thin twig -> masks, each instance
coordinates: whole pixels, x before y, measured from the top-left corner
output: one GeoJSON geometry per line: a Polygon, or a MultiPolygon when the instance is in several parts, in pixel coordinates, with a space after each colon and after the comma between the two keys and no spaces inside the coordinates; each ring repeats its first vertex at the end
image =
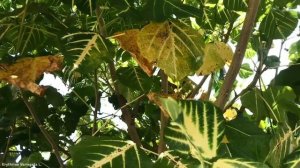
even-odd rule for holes
{"type": "Polygon", "coordinates": [[[97,113],[100,109],[100,104],[101,106],[100,101],[101,93],[99,92],[98,85],[98,78],[97,69],[95,69],[94,76],[94,85],[95,97],[95,101],[94,106],[95,108],[93,112],[93,125],[92,134],[93,134],[98,130],[97,119],[97,113]]]}
{"type": "Polygon", "coordinates": [[[260,46],[258,53],[260,59],[259,62],[258,66],[256,66],[256,62],[255,64],[253,60],[253,63],[256,69],[256,72],[253,79],[249,85],[238,94],[236,94],[234,98],[228,103],[224,109],[225,110],[231,107],[234,103],[239,97],[244,95],[245,94],[253,88],[254,88],[256,84],[260,78],[263,72],[265,72],[267,69],[267,67],[263,68],[263,67],[265,60],[264,60],[266,57],[263,51],[265,46],[260,46]]]}
{"type": "Polygon", "coordinates": [[[38,126],[44,136],[50,145],[51,145],[52,151],[55,155],[60,166],[62,168],[66,167],[63,162],[60,156],[59,149],[58,145],[55,142],[51,136],[48,132],[43,126],[39,118],[36,113],[34,108],[32,106],[28,101],[27,99],[28,99],[21,91],[23,101],[28,109],[35,122],[38,126]]]}
{"type": "Polygon", "coordinates": [[[223,42],[226,43],[228,42],[230,35],[233,29],[234,23],[234,21],[230,22],[228,29],[225,35],[224,36],[223,42]]]}
{"type": "Polygon", "coordinates": [[[194,98],[198,93],[200,89],[203,85],[208,77],[208,75],[204,75],[206,76],[203,76],[202,80],[200,82],[192,91],[187,97],[188,98],[194,98]]]}
{"type": "Polygon", "coordinates": [[[13,126],[10,127],[11,130],[9,136],[7,140],[6,147],[4,152],[3,157],[0,162],[0,164],[1,166],[3,162],[4,163],[6,159],[9,149],[10,144],[12,139],[15,126],[15,122],[13,125],[13,126]]]}
{"type": "Polygon", "coordinates": [[[246,15],[245,21],[242,29],[240,39],[237,45],[236,50],[234,54],[233,60],[231,64],[220,91],[220,93],[215,103],[219,108],[223,110],[225,105],[228,100],[231,91],[233,87],[233,84],[236,78],[241,66],[247,46],[256,18],[256,16],[260,2],[260,0],[249,0],[248,3],[248,9],[246,15]]]}

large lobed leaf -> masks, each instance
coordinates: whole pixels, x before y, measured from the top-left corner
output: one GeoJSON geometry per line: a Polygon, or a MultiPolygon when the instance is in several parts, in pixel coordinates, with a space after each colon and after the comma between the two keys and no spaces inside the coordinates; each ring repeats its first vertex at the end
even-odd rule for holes
{"type": "Polygon", "coordinates": [[[81,72],[91,71],[93,72],[99,65],[100,64],[106,60],[109,60],[112,52],[110,49],[109,42],[98,34],[91,32],[76,32],[78,33],[69,34],[63,37],[64,40],[66,40],[66,50],[64,53],[67,65],[71,64],[72,70],[71,68],[71,72],[78,68],[82,66],[81,72]]]}
{"type": "Polygon", "coordinates": [[[84,139],[74,146],[70,150],[73,161],[73,166],[82,168],[89,167],[93,167],[97,168],[104,167],[123,167],[129,168],[133,166],[138,168],[151,167],[152,164],[150,159],[146,157],[144,153],[137,148],[136,144],[130,141],[119,140],[109,139],[104,139],[96,137],[85,137],[84,139]]]}
{"type": "Polygon", "coordinates": [[[270,135],[264,132],[258,127],[256,123],[250,120],[246,117],[242,115],[238,115],[236,119],[233,120],[226,123],[226,126],[225,133],[229,143],[224,144],[227,148],[232,157],[239,158],[248,158],[256,161],[263,162],[267,155],[269,150],[269,145],[271,137],[270,135]]]}
{"type": "Polygon", "coordinates": [[[271,9],[270,11],[265,17],[262,21],[259,28],[260,34],[263,40],[270,41],[268,40],[277,39],[284,39],[286,38],[293,32],[297,25],[298,21],[296,14],[289,11],[284,11],[275,9],[271,9]]]}
{"type": "Polygon", "coordinates": [[[170,141],[170,146],[176,147],[180,147],[181,153],[192,153],[192,155],[198,159],[204,158],[211,159],[217,156],[217,151],[220,144],[222,140],[224,132],[224,119],[221,113],[221,110],[216,107],[210,102],[203,102],[191,100],[184,100],[176,101],[169,98],[160,98],[161,105],[160,106],[164,110],[168,112],[172,119],[172,123],[169,127],[166,133],[166,139],[170,141]]]}
{"type": "Polygon", "coordinates": [[[151,23],[145,26],[140,32],[138,36],[137,41],[139,47],[142,55],[150,62],[157,63],[157,66],[164,70],[165,73],[170,77],[174,79],[179,80],[192,73],[200,67],[202,63],[202,58],[204,54],[204,44],[203,39],[199,32],[181,23],[177,22],[171,22],[167,21],[162,23],[151,23]]]}
{"type": "Polygon", "coordinates": [[[130,29],[132,30],[128,30],[122,33],[117,34],[117,35],[113,37],[119,42],[121,47],[125,50],[129,52],[135,60],[144,71],[146,73],[150,76],[152,75],[152,68],[153,64],[151,63],[145,58],[141,55],[140,50],[137,43],[137,36],[139,32],[139,30],[137,29],[130,29]]]}
{"type": "Polygon", "coordinates": [[[156,23],[152,22],[144,27],[139,31],[135,29],[133,30],[125,31],[124,34],[116,35],[115,38],[121,43],[121,47],[126,50],[130,52],[137,61],[144,71],[149,75],[150,68],[152,64],[156,64],[160,68],[170,77],[176,80],[180,80],[189,75],[194,73],[202,64],[202,58],[204,54],[204,43],[203,38],[199,32],[184,24],[179,22],[166,21],[161,23],[156,23]],[[129,39],[133,40],[129,43],[126,43],[129,39]],[[136,38],[136,42],[134,41],[136,38]]]}

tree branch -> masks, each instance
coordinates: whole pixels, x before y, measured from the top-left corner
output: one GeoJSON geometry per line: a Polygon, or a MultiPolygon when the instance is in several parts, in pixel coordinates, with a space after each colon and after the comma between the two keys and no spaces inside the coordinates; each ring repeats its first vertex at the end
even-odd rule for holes
{"type": "Polygon", "coordinates": [[[35,122],[38,126],[42,133],[45,137],[49,144],[51,145],[52,151],[55,155],[59,163],[61,168],[62,168],[66,167],[63,162],[60,156],[59,149],[58,145],[55,142],[51,136],[48,132],[43,126],[40,120],[35,111],[35,110],[29,102],[28,103],[27,96],[26,98],[22,92],[22,97],[23,101],[27,107],[35,122]]]}
{"type": "MultiPolygon", "coordinates": [[[[133,141],[138,145],[136,146],[141,146],[141,142],[135,126],[135,119],[132,115],[130,110],[127,106],[121,109],[122,113],[122,120],[126,123],[128,128],[127,129],[129,135],[132,141],[133,141]]],[[[121,107],[126,105],[126,99],[120,94],[118,84],[117,86],[116,79],[117,79],[116,74],[115,66],[113,60],[112,60],[108,63],[108,67],[110,72],[111,78],[113,82],[114,90],[116,93],[118,101],[121,107]]],[[[97,20],[98,24],[99,32],[102,37],[106,37],[107,35],[105,27],[105,23],[103,18],[102,17],[102,12],[99,6],[96,9],[97,20]]]]}
{"type": "Polygon", "coordinates": [[[248,9],[246,15],[245,21],[242,29],[240,39],[237,45],[236,50],[234,54],[233,60],[226,76],[218,97],[215,103],[219,108],[223,110],[224,107],[229,98],[230,93],[232,90],[233,84],[240,69],[244,56],[245,51],[247,47],[247,44],[251,34],[256,18],[256,16],[260,2],[260,0],[249,0],[248,3],[248,9]]]}
{"type": "Polygon", "coordinates": [[[214,75],[216,74],[212,73],[211,76],[208,87],[205,99],[203,100],[209,100],[212,90],[214,82],[214,75]]]}
{"type": "MultiPolygon", "coordinates": [[[[167,116],[166,117],[162,111],[160,113],[160,134],[158,148],[158,152],[159,154],[167,150],[166,145],[164,140],[165,130],[166,127],[169,119],[167,116]]],[[[162,80],[161,82],[162,92],[165,94],[169,93],[168,92],[168,76],[163,72],[165,71],[161,70],[159,71],[159,75],[160,75],[162,80]]]]}
{"type": "Polygon", "coordinates": [[[196,96],[200,89],[203,85],[208,77],[208,75],[207,75],[203,76],[203,77],[199,84],[193,89],[191,93],[190,92],[188,96],[186,97],[188,98],[194,98],[196,96]]]}

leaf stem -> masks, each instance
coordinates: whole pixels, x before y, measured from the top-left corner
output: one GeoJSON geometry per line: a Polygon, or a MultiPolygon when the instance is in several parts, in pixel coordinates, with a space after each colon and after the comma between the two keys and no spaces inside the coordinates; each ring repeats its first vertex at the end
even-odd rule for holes
{"type": "Polygon", "coordinates": [[[27,99],[29,99],[22,93],[21,92],[23,101],[28,109],[35,122],[38,126],[42,133],[45,137],[49,144],[51,145],[52,151],[54,153],[61,168],[65,168],[66,167],[63,162],[60,156],[59,149],[58,145],[55,142],[47,130],[44,128],[42,123],[36,113],[34,108],[32,106],[28,101],[27,99]]]}
{"type": "Polygon", "coordinates": [[[260,2],[260,0],[249,0],[248,3],[248,9],[246,15],[245,21],[242,29],[240,39],[237,45],[236,50],[234,54],[233,60],[231,64],[227,74],[225,77],[224,83],[221,88],[220,93],[215,103],[219,108],[223,110],[225,105],[229,98],[230,92],[232,91],[233,85],[241,66],[247,46],[256,18],[256,16],[260,2]]]}

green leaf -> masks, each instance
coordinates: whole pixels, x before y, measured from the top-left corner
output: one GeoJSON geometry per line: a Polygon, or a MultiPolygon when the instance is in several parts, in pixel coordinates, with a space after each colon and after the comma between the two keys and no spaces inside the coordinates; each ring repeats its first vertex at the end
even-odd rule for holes
{"type": "Polygon", "coordinates": [[[110,51],[109,42],[105,39],[104,39],[98,34],[96,34],[92,32],[76,32],[78,33],[69,34],[63,37],[64,40],[66,40],[66,50],[64,54],[68,56],[66,58],[65,56],[66,63],[70,66],[71,70],[71,72],[80,67],[82,63],[83,67],[80,70],[80,72],[94,72],[95,69],[102,63],[110,59],[110,57],[112,53],[112,51],[110,51]]]}
{"type": "Polygon", "coordinates": [[[263,40],[268,41],[272,41],[272,39],[286,39],[295,29],[297,25],[298,21],[297,16],[295,16],[295,13],[287,11],[283,11],[274,9],[271,9],[271,10],[265,17],[262,21],[259,28],[260,35],[263,40]]]}
{"type": "Polygon", "coordinates": [[[281,71],[280,72],[273,80],[274,84],[278,86],[289,86],[293,88],[294,92],[298,95],[300,95],[300,79],[298,77],[300,70],[300,65],[293,65],[281,71]]]}
{"type": "Polygon", "coordinates": [[[52,105],[54,107],[58,107],[64,105],[64,99],[62,95],[54,88],[50,86],[49,86],[46,91],[45,94],[46,99],[47,103],[52,105]]]}
{"type": "Polygon", "coordinates": [[[192,74],[200,67],[202,63],[202,59],[204,52],[204,42],[202,37],[199,32],[186,25],[182,23],[176,22],[169,22],[167,21],[162,23],[151,23],[147,25],[142,29],[138,35],[137,42],[140,49],[141,55],[145,57],[149,62],[156,62],[158,67],[164,70],[167,75],[173,79],[180,80],[187,76],[192,74]]]}
{"type": "Polygon", "coordinates": [[[159,83],[155,82],[154,78],[148,76],[141,68],[137,67],[129,66],[131,67],[121,67],[117,69],[116,73],[117,77],[119,80],[123,85],[128,87],[133,90],[137,90],[145,92],[151,91],[149,90],[155,86],[152,85],[159,85],[159,83]]]}
{"type": "Polygon", "coordinates": [[[247,108],[254,113],[253,115],[256,120],[257,121],[264,120],[265,117],[270,117],[277,122],[285,122],[287,121],[286,114],[288,112],[292,112],[298,115],[300,114],[299,107],[294,103],[296,96],[292,89],[288,86],[282,87],[276,86],[278,87],[270,87],[265,91],[261,91],[257,89],[255,89],[242,96],[241,99],[243,106],[247,108]]]}
{"type": "Polygon", "coordinates": [[[299,147],[290,154],[283,160],[282,167],[287,168],[296,168],[300,167],[300,147],[299,147]]]}
{"type": "MultiPolygon", "coordinates": [[[[23,158],[22,159],[20,162],[21,163],[20,165],[22,164],[27,165],[31,165],[31,166],[35,165],[35,166],[39,165],[39,164],[43,159],[42,155],[38,152],[35,152],[29,155],[31,156],[23,158]]],[[[20,168],[25,166],[19,166],[20,168]]]]}
{"type": "Polygon", "coordinates": [[[145,16],[145,19],[157,21],[163,21],[173,17],[175,14],[176,18],[183,18],[190,17],[201,18],[202,14],[201,10],[193,6],[187,5],[188,4],[183,4],[182,1],[178,0],[148,0],[142,11],[143,16],[145,16]]]}
{"type": "Polygon", "coordinates": [[[292,44],[291,45],[289,49],[289,59],[294,63],[295,63],[300,60],[300,40],[298,40],[298,41],[292,44]]]}
{"type": "Polygon", "coordinates": [[[176,152],[172,151],[166,151],[162,153],[161,153],[155,163],[154,166],[156,168],[156,167],[161,168],[172,168],[176,167],[185,168],[200,168],[201,166],[199,161],[195,159],[188,155],[177,155],[176,152]]]}
{"type": "Polygon", "coordinates": [[[223,0],[223,5],[224,3],[225,8],[232,10],[239,11],[246,11],[247,7],[247,4],[245,0],[223,0]]]}
{"type": "Polygon", "coordinates": [[[274,135],[270,143],[270,149],[268,156],[266,160],[269,165],[273,167],[276,167],[282,163],[283,159],[291,153],[291,151],[293,151],[295,147],[296,146],[292,145],[296,143],[296,138],[295,140],[294,134],[290,127],[285,123],[280,123],[277,128],[272,131],[274,131],[274,135]]]}
{"type": "Polygon", "coordinates": [[[277,7],[283,8],[287,6],[288,7],[292,8],[296,5],[294,4],[299,4],[300,2],[299,0],[274,0],[274,5],[279,6],[277,7]]]}
{"type": "Polygon", "coordinates": [[[230,23],[235,21],[239,16],[240,15],[235,12],[230,10],[229,10],[225,8],[224,9],[218,10],[217,9],[216,16],[216,22],[221,25],[225,25],[227,23],[225,22],[230,22],[230,23]]]}
{"type": "Polygon", "coordinates": [[[186,150],[187,145],[190,147],[190,151],[195,157],[199,159],[203,157],[209,159],[213,158],[217,156],[217,151],[223,137],[224,131],[224,119],[222,115],[220,110],[212,104],[208,102],[202,102],[190,100],[184,100],[178,101],[175,108],[169,105],[175,104],[176,101],[168,99],[163,100],[166,103],[163,103],[161,108],[168,112],[172,119],[176,119],[172,122],[178,126],[176,127],[170,127],[171,130],[169,132],[173,131],[178,133],[177,136],[173,133],[166,135],[166,139],[172,139],[172,141],[178,141],[175,143],[180,143],[186,150]],[[176,109],[175,112],[169,110],[176,109]],[[185,138],[181,135],[186,135],[185,138]],[[176,107],[180,106],[177,110],[176,108],[176,107]],[[177,112],[179,114],[173,114],[177,112]],[[186,140],[187,138],[188,144],[186,140]]]}
{"type": "Polygon", "coordinates": [[[188,155],[194,148],[189,142],[186,136],[186,133],[182,130],[180,126],[176,125],[176,123],[175,122],[171,122],[169,126],[166,129],[164,138],[165,138],[168,145],[169,147],[170,145],[170,149],[176,149],[176,152],[178,152],[185,155],[188,155]]]}
{"type": "Polygon", "coordinates": [[[230,153],[232,157],[245,158],[261,162],[263,162],[267,155],[269,150],[269,146],[270,140],[271,138],[269,134],[265,133],[259,128],[258,127],[257,123],[250,120],[242,115],[238,115],[238,117],[237,118],[226,123],[226,125],[225,134],[229,142],[229,143],[225,144],[230,152],[230,153]]]}
{"type": "Polygon", "coordinates": [[[267,67],[271,69],[277,68],[280,64],[280,61],[279,57],[278,57],[274,55],[270,56],[267,56],[265,62],[264,62],[267,67]]]}
{"type": "Polygon", "coordinates": [[[251,161],[245,159],[237,158],[232,158],[224,159],[226,158],[223,158],[219,159],[215,162],[214,162],[212,167],[215,168],[222,168],[226,167],[231,168],[263,168],[268,168],[268,166],[264,164],[259,162],[251,161]]]}
{"type": "Polygon", "coordinates": [[[93,137],[87,136],[81,141],[70,149],[70,151],[72,158],[74,167],[83,167],[81,168],[90,167],[132,167],[133,165],[138,168],[145,167],[151,167],[152,163],[150,159],[146,157],[146,155],[140,151],[134,143],[130,141],[119,140],[98,138],[99,137],[93,137]]]}
{"type": "Polygon", "coordinates": [[[253,74],[253,71],[248,63],[244,63],[244,65],[243,63],[239,72],[239,76],[243,79],[245,79],[249,77],[253,74]]]}

